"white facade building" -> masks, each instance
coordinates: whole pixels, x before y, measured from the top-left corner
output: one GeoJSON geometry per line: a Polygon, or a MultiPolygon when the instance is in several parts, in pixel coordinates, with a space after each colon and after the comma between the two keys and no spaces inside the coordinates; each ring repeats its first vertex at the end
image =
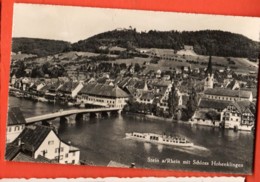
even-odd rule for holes
{"type": "Polygon", "coordinates": [[[60,139],[54,130],[50,127],[39,125],[31,125],[26,127],[23,131],[16,139],[12,144],[13,144],[20,147],[24,153],[25,153],[34,159],[36,159],[40,157],[41,156],[55,163],[68,164],[80,164],[80,151],[78,148],[71,146],[71,144],[70,143],[66,143],[60,139]]]}
{"type": "Polygon", "coordinates": [[[249,101],[239,101],[237,102],[233,102],[224,109],[221,113],[221,122],[223,122],[226,129],[227,128],[242,130],[247,130],[251,131],[254,126],[255,122],[255,113],[254,108],[255,108],[253,103],[249,101]]]}
{"type": "Polygon", "coordinates": [[[83,88],[79,93],[77,100],[78,103],[89,104],[102,106],[107,107],[113,107],[121,109],[123,109],[126,104],[127,99],[128,101],[129,95],[117,86],[113,86],[104,84],[92,83],[88,83],[90,84],[85,84],[83,88]]]}

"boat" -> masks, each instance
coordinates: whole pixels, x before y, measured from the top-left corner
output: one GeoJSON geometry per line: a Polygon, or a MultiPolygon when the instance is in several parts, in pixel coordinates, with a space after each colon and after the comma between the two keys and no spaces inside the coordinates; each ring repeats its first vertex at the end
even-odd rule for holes
{"type": "Polygon", "coordinates": [[[21,92],[17,91],[13,93],[15,97],[19,98],[23,98],[24,96],[25,95],[21,92]]]}
{"type": "Polygon", "coordinates": [[[161,135],[152,133],[143,133],[133,132],[131,133],[126,133],[126,137],[127,139],[131,139],[140,141],[153,143],[157,144],[161,144],[174,146],[189,147],[193,146],[194,144],[189,141],[184,137],[174,136],[161,135]]]}
{"type": "Polygon", "coordinates": [[[75,106],[75,103],[71,102],[68,102],[67,105],[70,106],[75,106]]]}

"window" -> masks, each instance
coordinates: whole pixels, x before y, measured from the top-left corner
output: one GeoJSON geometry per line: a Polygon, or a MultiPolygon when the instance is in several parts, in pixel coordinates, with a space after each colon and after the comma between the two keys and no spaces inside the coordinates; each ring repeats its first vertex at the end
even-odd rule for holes
{"type": "Polygon", "coordinates": [[[15,126],[14,132],[15,131],[19,131],[19,126],[15,126]]]}
{"type": "Polygon", "coordinates": [[[64,159],[63,158],[63,155],[60,155],[60,160],[64,159]]]}
{"type": "Polygon", "coordinates": [[[12,130],[12,127],[7,127],[9,128],[9,132],[13,131],[12,130]]]}
{"type": "Polygon", "coordinates": [[[60,149],[60,152],[63,152],[64,150],[64,148],[62,146],[60,149]]]}
{"type": "Polygon", "coordinates": [[[43,150],[42,153],[42,154],[45,158],[45,155],[49,152],[47,150],[43,150]]]}
{"type": "Polygon", "coordinates": [[[48,141],[48,145],[53,145],[54,143],[54,141],[52,140],[50,141],[48,141]]]}
{"type": "Polygon", "coordinates": [[[71,153],[74,155],[72,156],[75,156],[75,152],[71,153]]]}
{"type": "Polygon", "coordinates": [[[72,160],[72,164],[76,163],[75,162],[75,160],[72,160]]]}
{"type": "Polygon", "coordinates": [[[68,158],[68,154],[65,154],[65,158],[68,158]]]}
{"type": "Polygon", "coordinates": [[[58,153],[59,152],[59,148],[56,148],[55,151],[55,153],[58,153]]]}

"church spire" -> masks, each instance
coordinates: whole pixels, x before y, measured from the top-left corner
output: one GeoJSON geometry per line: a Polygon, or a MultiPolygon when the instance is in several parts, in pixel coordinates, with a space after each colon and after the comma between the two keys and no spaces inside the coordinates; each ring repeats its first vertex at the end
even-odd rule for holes
{"type": "Polygon", "coordinates": [[[208,63],[208,68],[207,66],[206,74],[210,74],[211,77],[212,73],[212,56],[210,55],[208,63]]]}

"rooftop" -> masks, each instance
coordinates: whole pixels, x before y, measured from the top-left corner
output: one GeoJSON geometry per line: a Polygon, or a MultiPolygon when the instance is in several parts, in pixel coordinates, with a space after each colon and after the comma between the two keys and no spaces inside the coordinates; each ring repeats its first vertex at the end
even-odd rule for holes
{"type": "Polygon", "coordinates": [[[25,124],[26,122],[22,112],[21,111],[19,107],[11,107],[10,109],[9,107],[8,116],[8,126],[14,125],[25,124]]]}
{"type": "Polygon", "coordinates": [[[255,114],[255,106],[252,102],[248,101],[239,101],[231,103],[239,110],[239,112],[243,113],[244,112],[248,109],[254,114],[255,114]]]}
{"type": "Polygon", "coordinates": [[[82,94],[87,94],[91,95],[102,96],[118,98],[125,98],[130,96],[124,91],[117,86],[111,86],[106,84],[90,83],[89,84],[85,84],[83,88],[79,93],[82,94]]]}
{"type": "Polygon", "coordinates": [[[199,108],[210,108],[218,110],[222,110],[226,108],[231,102],[231,101],[215,100],[208,99],[202,98],[199,103],[199,108]]]}
{"type": "Polygon", "coordinates": [[[70,92],[74,90],[78,85],[79,83],[78,82],[68,81],[69,82],[65,82],[60,88],[59,91],[66,92],[70,92]]]}
{"type": "Polygon", "coordinates": [[[207,95],[211,95],[222,96],[234,97],[249,98],[252,94],[252,92],[251,91],[239,90],[234,90],[222,88],[215,88],[211,89],[207,89],[204,93],[207,95]]]}
{"type": "Polygon", "coordinates": [[[24,148],[29,151],[31,151],[33,152],[38,149],[38,148],[42,143],[51,131],[52,129],[49,127],[41,125],[30,125],[32,126],[27,126],[22,132],[16,139],[13,143],[18,145],[19,142],[21,142],[24,144],[24,148]]]}

